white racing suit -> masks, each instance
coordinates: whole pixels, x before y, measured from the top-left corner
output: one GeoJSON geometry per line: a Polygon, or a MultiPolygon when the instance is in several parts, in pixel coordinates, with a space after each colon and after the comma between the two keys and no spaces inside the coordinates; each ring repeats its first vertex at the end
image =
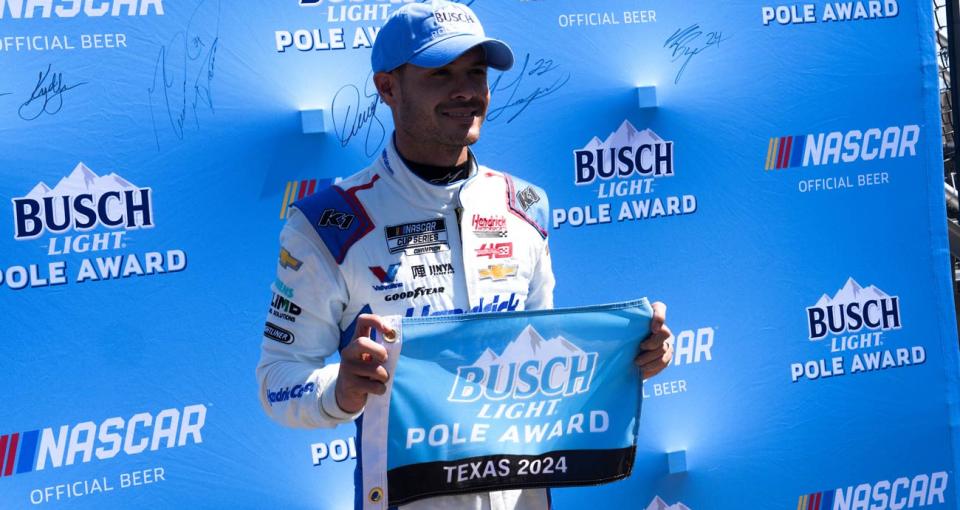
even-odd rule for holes
{"type": "MultiPolygon", "coordinates": [[[[262,406],[272,419],[292,427],[331,427],[356,420],[358,429],[363,426],[361,413],[349,414],[339,408],[334,395],[339,364],[329,362],[352,339],[356,319],[361,313],[413,316],[552,308],[554,283],[547,239],[548,203],[543,190],[514,177],[481,166],[473,169],[469,178],[449,185],[433,185],[409,171],[391,143],[372,166],[293,205],[280,236],[281,249],[257,372],[262,406]]],[[[548,509],[549,493],[541,488],[437,497],[411,503],[402,509],[548,509]]],[[[362,487],[360,455],[355,486],[362,487]]],[[[358,509],[364,495],[357,494],[358,509]]]]}

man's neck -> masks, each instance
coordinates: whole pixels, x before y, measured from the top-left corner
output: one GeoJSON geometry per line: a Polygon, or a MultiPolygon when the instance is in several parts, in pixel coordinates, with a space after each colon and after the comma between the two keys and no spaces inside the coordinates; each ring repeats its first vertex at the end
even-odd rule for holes
{"type": "Polygon", "coordinates": [[[432,184],[445,186],[467,178],[471,175],[472,171],[476,166],[471,153],[467,149],[467,160],[460,164],[439,166],[417,162],[407,158],[403,150],[398,145],[397,152],[400,158],[411,172],[423,180],[432,184]]]}
{"type": "Polygon", "coordinates": [[[414,162],[437,167],[452,167],[465,164],[469,159],[469,149],[465,146],[456,146],[436,144],[426,144],[414,141],[399,129],[394,135],[394,139],[397,150],[408,160],[414,162]]]}

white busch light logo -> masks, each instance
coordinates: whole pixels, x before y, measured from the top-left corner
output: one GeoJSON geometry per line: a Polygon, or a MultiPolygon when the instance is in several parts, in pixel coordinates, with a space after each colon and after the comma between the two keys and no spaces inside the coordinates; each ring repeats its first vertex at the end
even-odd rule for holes
{"type": "Polygon", "coordinates": [[[80,162],[69,175],[61,180],[52,189],[42,182],[37,185],[24,197],[12,199],[14,214],[15,240],[26,240],[40,237],[46,231],[55,234],[61,234],[70,230],[88,231],[100,226],[112,229],[122,228],[126,229],[149,228],[154,226],[151,196],[152,188],[139,188],[115,173],[99,176],[80,162]]]}
{"type": "Polygon", "coordinates": [[[678,503],[671,505],[668,504],[662,499],[658,496],[656,496],[646,508],[645,510],[692,510],[682,503],[678,502],[678,503]]]}
{"type": "Polygon", "coordinates": [[[890,296],[873,285],[863,288],[853,278],[849,278],[845,285],[831,298],[825,293],[814,306],[807,308],[809,335],[810,340],[821,340],[829,334],[840,334],[846,332],[856,332],[863,329],[884,331],[900,329],[901,325],[899,297],[890,296]]]}
{"type": "Polygon", "coordinates": [[[625,179],[636,176],[647,177],[661,177],[674,175],[673,158],[673,142],[665,141],[650,129],[639,131],[626,119],[618,129],[603,141],[595,136],[584,148],[574,151],[575,185],[589,185],[596,180],[625,179]]]}
{"type": "Polygon", "coordinates": [[[546,340],[531,326],[527,326],[514,341],[508,344],[499,356],[487,348],[472,365],[458,367],[457,376],[448,400],[454,402],[473,402],[483,398],[490,400],[500,400],[508,398],[528,399],[538,395],[555,396],[569,396],[588,392],[596,366],[598,354],[594,352],[587,353],[561,336],[546,340]]]}

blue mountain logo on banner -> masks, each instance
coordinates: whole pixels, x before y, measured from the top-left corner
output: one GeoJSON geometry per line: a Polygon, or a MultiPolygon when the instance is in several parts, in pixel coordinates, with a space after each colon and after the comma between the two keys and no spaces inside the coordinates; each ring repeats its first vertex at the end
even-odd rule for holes
{"type": "Polygon", "coordinates": [[[678,503],[671,505],[668,504],[662,499],[658,496],[656,496],[646,508],[645,510],[692,510],[682,503],[678,502],[678,503]]]}
{"type": "Polygon", "coordinates": [[[846,332],[856,332],[863,329],[887,331],[893,329],[901,329],[900,317],[899,296],[892,297],[873,285],[863,288],[853,278],[849,278],[844,286],[831,298],[826,294],[822,295],[815,305],[807,308],[809,336],[810,340],[821,340],[829,334],[838,334],[846,332]]]}
{"type": "Polygon", "coordinates": [[[120,228],[131,229],[153,227],[153,214],[150,188],[139,188],[115,173],[99,176],[80,162],[68,176],[62,179],[51,189],[43,181],[38,184],[24,197],[13,199],[15,214],[15,240],[25,240],[40,237],[46,230],[57,235],[73,229],[84,231],[100,226],[113,229],[120,228]]]}
{"type": "Polygon", "coordinates": [[[814,380],[872,371],[923,365],[927,359],[925,347],[921,344],[909,346],[893,346],[896,337],[887,336],[892,332],[901,329],[900,297],[890,295],[873,285],[863,287],[851,277],[832,297],[824,293],[814,305],[806,308],[808,339],[824,349],[829,349],[830,356],[790,363],[791,381],[795,383],[804,378],[814,380]]]}
{"type": "Polygon", "coordinates": [[[660,180],[675,175],[673,142],[665,140],[650,129],[639,130],[628,120],[624,120],[618,128],[603,140],[595,136],[583,148],[574,150],[574,185],[581,186],[599,183],[596,193],[597,203],[569,206],[552,209],[552,226],[556,229],[564,225],[575,228],[579,227],[694,214],[698,211],[697,196],[690,194],[665,195],[660,193],[661,183],[673,183],[673,180],[660,180]]]}
{"type": "Polygon", "coordinates": [[[673,142],[665,141],[650,129],[638,131],[628,120],[624,120],[618,129],[602,141],[598,137],[594,137],[581,149],[574,151],[575,175],[575,185],[589,185],[596,180],[625,179],[636,176],[647,177],[668,177],[674,175],[673,156],[673,142]]]}
{"type": "Polygon", "coordinates": [[[632,361],[640,343],[648,333],[652,310],[646,299],[581,308],[425,319],[388,317],[398,331],[397,341],[383,343],[388,355],[388,394],[368,399],[361,436],[365,508],[381,510],[436,495],[519,488],[605,484],[628,477],[633,467],[641,402],[642,375],[632,361]]]}
{"type": "Polygon", "coordinates": [[[498,355],[488,348],[480,356],[472,365],[460,367],[448,400],[452,402],[472,402],[482,398],[490,400],[501,400],[509,396],[516,398],[530,398],[538,395],[547,396],[569,396],[589,391],[598,354],[594,352],[587,353],[561,336],[546,341],[532,326],[527,326],[517,337],[504,348],[502,354],[498,355]]]}
{"type": "MultiPolygon", "coordinates": [[[[52,188],[43,182],[38,183],[24,196],[13,199],[13,224],[15,241],[39,240],[46,234],[52,235],[46,242],[47,256],[63,256],[125,249],[128,232],[153,228],[155,224],[151,188],[137,186],[114,172],[101,177],[81,162],[52,188]]],[[[44,264],[9,265],[0,275],[0,284],[15,290],[65,284],[72,281],[76,283],[179,272],[186,268],[188,258],[183,250],[171,249],[163,252],[155,251],[138,254],[129,253],[80,259],[77,270],[70,272],[73,260],[52,260],[44,264]]]]}

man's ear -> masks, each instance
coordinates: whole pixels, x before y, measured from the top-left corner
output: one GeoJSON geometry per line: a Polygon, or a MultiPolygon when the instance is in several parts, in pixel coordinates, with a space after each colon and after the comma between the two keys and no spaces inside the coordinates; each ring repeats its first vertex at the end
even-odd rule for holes
{"type": "Polygon", "coordinates": [[[399,85],[398,80],[399,76],[395,73],[387,72],[378,72],[373,75],[374,84],[381,98],[388,106],[393,107],[398,102],[399,85]]]}

